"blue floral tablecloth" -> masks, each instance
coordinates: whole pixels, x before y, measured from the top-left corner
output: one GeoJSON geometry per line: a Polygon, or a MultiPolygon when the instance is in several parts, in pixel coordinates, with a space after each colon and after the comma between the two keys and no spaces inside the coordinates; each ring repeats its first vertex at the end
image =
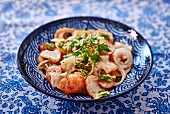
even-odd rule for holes
{"type": "Polygon", "coordinates": [[[48,114],[52,113],[56,114],[60,113],[89,114],[103,114],[107,113],[112,114],[153,114],[170,114],[170,0],[71,0],[17,0],[1,0],[0,3],[0,114],[7,113],[11,114],[14,113],[20,113],[27,114],[25,113],[39,114],[37,113],[48,114]],[[22,77],[17,67],[17,55],[18,49],[21,43],[28,34],[36,28],[51,21],[67,17],[72,17],[75,16],[93,16],[102,17],[122,22],[134,28],[141,34],[143,35],[151,46],[153,52],[154,58],[153,57],[154,62],[153,67],[148,77],[142,84],[132,91],[117,98],[103,102],[98,102],[96,103],[92,102],[88,103],[72,102],[65,101],[53,98],[42,93],[30,86],[22,77]]]}

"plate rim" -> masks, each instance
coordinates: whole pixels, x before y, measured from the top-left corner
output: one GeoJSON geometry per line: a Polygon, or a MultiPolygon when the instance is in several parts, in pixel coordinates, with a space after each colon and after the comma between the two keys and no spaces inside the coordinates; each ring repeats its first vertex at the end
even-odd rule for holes
{"type": "Polygon", "coordinates": [[[151,47],[145,38],[137,31],[133,28],[129,26],[128,25],[118,21],[112,20],[107,18],[91,16],[76,16],[72,17],[63,18],[55,20],[54,20],[45,24],[41,25],[37,28],[36,28],[31,32],[27,35],[21,43],[18,50],[17,57],[17,66],[20,72],[22,77],[35,89],[43,93],[44,94],[49,96],[55,98],[67,101],[84,102],[98,102],[108,100],[115,98],[116,98],[133,90],[139,86],[149,75],[153,66],[153,53],[151,47]],[[89,20],[98,20],[108,22],[112,22],[117,23],[121,25],[125,26],[131,29],[135,30],[136,33],[142,37],[142,38],[146,43],[149,48],[151,56],[151,60],[150,67],[147,73],[144,77],[131,87],[126,90],[122,93],[118,94],[119,95],[105,97],[98,99],[85,99],[87,100],[80,99],[66,98],[52,95],[49,93],[45,91],[40,89],[30,80],[29,79],[27,75],[28,75],[24,69],[21,64],[22,64],[24,55],[26,50],[31,42],[30,43],[30,39],[32,41],[35,37],[30,38],[30,36],[31,36],[37,32],[39,32],[39,30],[43,28],[43,31],[46,28],[50,28],[49,25],[52,25],[55,23],[62,22],[69,20],[74,20],[72,19],[77,19],[84,20],[82,19],[89,20]],[[29,44],[27,44],[24,48],[24,45],[27,41],[29,39],[29,44]],[[23,55],[21,57],[21,51],[23,55]],[[48,27],[45,26],[47,26],[48,24],[48,27]],[[22,61],[21,59],[22,57],[22,61]]]}

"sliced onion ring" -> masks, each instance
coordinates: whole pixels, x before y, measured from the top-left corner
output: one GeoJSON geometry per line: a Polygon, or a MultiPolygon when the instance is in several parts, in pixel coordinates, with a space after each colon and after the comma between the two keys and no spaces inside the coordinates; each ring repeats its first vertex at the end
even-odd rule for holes
{"type": "Polygon", "coordinates": [[[71,33],[72,35],[72,33],[74,30],[75,29],[67,28],[61,28],[57,30],[54,35],[55,38],[63,39],[64,34],[67,33],[71,33]]]}
{"type": "MultiPolygon", "coordinates": [[[[113,71],[109,74],[117,76],[121,76],[121,72],[117,70],[115,71],[113,71]]],[[[125,69],[124,70],[126,74],[130,72],[132,68],[132,64],[129,68],[125,69]]]]}
{"type": "Polygon", "coordinates": [[[40,69],[41,71],[41,66],[46,63],[50,61],[49,60],[45,60],[45,61],[40,62],[37,67],[37,71],[42,77],[46,78],[46,75],[41,72],[40,69]]]}
{"type": "Polygon", "coordinates": [[[114,53],[112,54],[114,54],[113,57],[115,63],[124,69],[125,69],[129,68],[132,64],[132,57],[133,59],[131,52],[124,48],[118,48],[120,49],[116,49],[114,53]],[[127,60],[124,62],[122,62],[119,58],[120,55],[123,55],[127,57],[127,60]]]}
{"type": "Polygon", "coordinates": [[[126,74],[123,68],[118,65],[117,64],[118,69],[121,73],[122,78],[121,78],[120,82],[115,82],[113,86],[117,86],[121,84],[125,79],[126,78],[126,74]]]}

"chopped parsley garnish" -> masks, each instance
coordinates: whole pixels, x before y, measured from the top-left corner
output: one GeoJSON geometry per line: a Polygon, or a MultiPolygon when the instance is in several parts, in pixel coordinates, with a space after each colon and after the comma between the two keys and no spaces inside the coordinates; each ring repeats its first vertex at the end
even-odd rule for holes
{"type": "MultiPolygon", "coordinates": [[[[82,69],[88,66],[88,67],[92,67],[93,63],[94,65],[95,63],[100,61],[100,56],[102,52],[102,51],[109,52],[110,52],[110,50],[107,45],[104,44],[99,42],[100,38],[98,35],[89,35],[84,38],[83,38],[79,36],[77,36],[73,39],[69,40],[61,41],[61,43],[59,43],[58,47],[63,48],[67,53],[68,54],[63,57],[68,57],[72,55],[77,57],[75,58],[82,58],[78,61],[76,61],[76,68],[81,68],[79,69],[83,68],[82,69]]],[[[83,74],[85,74],[84,72],[83,74]]]]}
{"type": "Polygon", "coordinates": [[[89,72],[85,70],[82,70],[81,73],[83,76],[87,76],[89,72]]]}
{"type": "Polygon", "coordinates": [[[77,64],[77,68],[82,68],[86,65],[84,63],[80,61],[80,62],[75,63],[77,64]]]}
{"type": "Polygon", "coordinates": [[[55,45],[52,43],[45,43],[45,49],[50,50],[54,50],[55,49],[55,45]]]}
{"type": "Polygon", "coordinates": [[[105,97],[110,96],[110,92],[103,90],[102,90],[98,91],[99,98],[100,97],[105,97]]]}
{"type": "Polygon", "coordinates": [[[105,92],[105,90],[101,90],[97,92],[100,94],[101,92],[105,92]]]}
{"type": "Polygon", "coordinates": [[[105,38],[107,40],[109,40],[109,36],[106,34],[101,34],[101,36],[105,38]]]}
{"type": "Polygon", "coordinates": [[[60,48],[62,48],[64,46],[65,42],[66,41],[61,41],[58,46],[60,48]]]}
{"type": "Polygon", "coordinates": [[[101,74],[100,79],[108,83],[109,82],[111,82],[114,78],[115,77],[109,76],[105,75],[107,76],[102,75],[101,74]]]}
{"type": "Polygon", "coordinates": [[[100,57],[99,53],[93,53],[92,56],[92,61],[94,62],[98,62],[100,57]]]}
{"type": "Polygon", "coordinates": [[[81,54],[82,53],[78,50],[74,50],[76,51],[71,52],[71,54],[77,56],[81,54]]]}
{"type": "Polygon", "coordinates": [[[107,45],[103,44],[98,44],[97,51],[98,49],[98,53],[99,52],[105,51],[110,52],[110,50],[107,45]]]}

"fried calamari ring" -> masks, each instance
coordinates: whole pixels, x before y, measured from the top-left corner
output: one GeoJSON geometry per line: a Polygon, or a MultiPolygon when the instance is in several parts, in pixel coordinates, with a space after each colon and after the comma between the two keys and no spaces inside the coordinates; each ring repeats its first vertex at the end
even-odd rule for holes
{"type": "Polygon", "coordinates": [[[75,29],[67,28],[63,28],[59,29],[55,32],[54,36],[55,38],[64,39],[62,38],[66,39],[70,36],[72,36],[72,34],[74,30],[75,29]]]}
{"type": "Polygon", "coordinates": [[[74,30],[72,34],[74,36],[79,36],[84,38],[85,37],[89,34],[88,33],[86,30],[74,30]]]}
{"type": "Polygon", "coordinates": [[[131,52],[124,48],[118,48],[120,49],[116,49],[113,54],[113,58],[115,63],[124,69],[125,69],[129,68],[132,64],[132,57],[133,59],[131,52]]]}

